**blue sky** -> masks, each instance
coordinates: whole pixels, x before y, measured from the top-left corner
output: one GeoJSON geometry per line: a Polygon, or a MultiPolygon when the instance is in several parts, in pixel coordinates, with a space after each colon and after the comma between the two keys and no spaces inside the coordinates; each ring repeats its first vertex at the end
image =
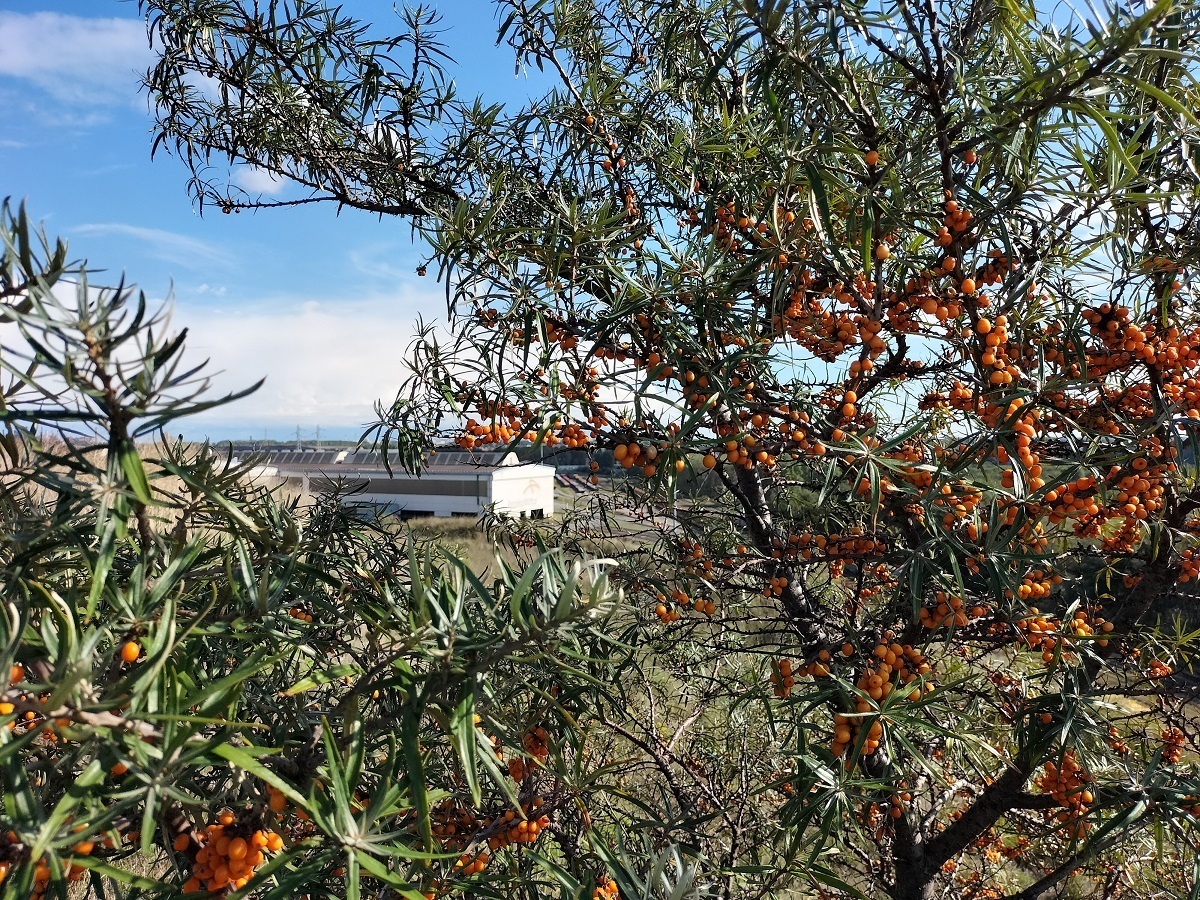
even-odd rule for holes
{"type": "MultiPolygon", "coordinates": [[[[189,328],[192,359],[211,359],[218,387],[232,389],[268,378],[259,393],[230,407],[207,414],[182,429],[190,437],[284,437],[300,426],[306,435],[357,437],[377,398],[391,399],[402,375],[401,358],[418,316],[437,317],[445,310],[441,285],[414,275],[418,254],[406,223],[318,206],[225,216],[212,210],[202,219],[188,201],[184,165],[165,154],[149,160],[151,120],[137,80],[153,59],[133,0],[0,0],[0,195],[27,200],[30,214],[71,244],[72,255],[105,270],[112,281],[123,271],[153,298],[165,299],[173,290],[173,323],[189,328]]],[[[495,46],[496,18],[491,0],[425,0],[443,13],[456,79],[463,94],[516,103],[531,90],[531,81],[515,75],[509,51],[495,46]]],[[[392,0],[343,0],[343,10],[388,31],[395,21],[392,0]]]]}

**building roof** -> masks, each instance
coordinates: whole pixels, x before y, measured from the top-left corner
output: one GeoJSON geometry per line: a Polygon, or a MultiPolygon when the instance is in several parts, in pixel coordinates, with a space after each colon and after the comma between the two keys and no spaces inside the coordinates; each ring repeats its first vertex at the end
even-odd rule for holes
{"type": "MultiPolygon", "coordinates": [[[[260,449],[233,447],[233,454],[241,461],[252,460],[260,465],[277,467],[282,472],[324,471],[333,474],[340,470],[360,472],[386,472],[382,454],[375,450],[339,451],[260,449]]],[[[514,453],[502,451],[473,451],[456,448],[434,450],[428,455],[422,474],[435,475],[469,474],[476,475],[508,467],[528,466],[532,464],[522,464],[514,453]]],[[[400,478],[411,477],[401,467],[397,457],[392,455],[392,476],[400,478]]]]}

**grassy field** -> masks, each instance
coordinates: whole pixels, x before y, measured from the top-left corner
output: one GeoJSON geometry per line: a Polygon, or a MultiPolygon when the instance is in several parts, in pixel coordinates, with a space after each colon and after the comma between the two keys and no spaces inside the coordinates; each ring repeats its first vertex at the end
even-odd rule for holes
{"type": "Polygon", "coordinates": [[[497,554],[510,563],[515,561],[514,555],[506,548],[500,547],[492,542],[475,519],[463,517],[429,517],[406,520],[402,527],[406,528],[419,540],[433,541],[455,553],[477,574],[496,575],[497,554]]]}

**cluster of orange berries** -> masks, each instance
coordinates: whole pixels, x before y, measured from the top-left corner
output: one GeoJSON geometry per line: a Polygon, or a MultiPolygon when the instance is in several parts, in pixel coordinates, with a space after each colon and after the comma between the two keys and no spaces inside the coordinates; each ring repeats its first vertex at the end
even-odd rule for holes
{"type": "Polygon", "coordinates": [[[1180,561],[1181,573],[1177,580],[1181,583],[1185,583],[1194,579],[1200,578],[1200,555],[1195,548],[1190,548],[1185,550],[1181,554],[1180,561]]]}
{"type": "Polygon", "coordinates": [[[1111,749],[1118,755],[1123,757],[1129,754],[1129,745],[1121,738],[1120,733],[1115,726],[1110,726],[1108,730],[1108,734],[1105,740],[1111,749]]]}
{"type": "MultiPolygon", "coordinates": [[[[0,700],[0,718],[15,716],[12,720],[6,723],[5,728],[10,732],[22,727],[27,732],[41,730],[41,737],[53,743],[58,742],[59,736],[54,729],[67,727],[71,721],[66,718],[58,718],[52,723],[47,720],[46,716],[32,708],[27,708],[18,714],[18,706],[27,707],[31,706],[38,707],[48,698],[48,693],[40,696],[23,692],[11,692],[0,696],[7,696],[11,699],[0,700]]],[[[21,664],[13,665],[10,672],[9,687],[14,688],[26,679],[26,670],[21,664]]]]}
{"type": "MultiPolygon", "coordinates": [[[[650,442],[645,448],[636,442],[616,444],[613,449],[613,457],[624,469],[640,466],[644,475],[649,478],[657,473],[660,455],[665,455],[670,449],[668,444],[657,445],[650,442]]],[[[686,460],[679,456],[674,462],[675,470],[681,472],[686,466],[686,460]]]]}
{"type": "Polygon", "coordinates": [[[513,809],[508,810],[494,822],[484,819],[484,827],[489,828],[498,823],[502,830],[488,839],[488,848],[494,852],[511,844],[536,842],[540,833],[551,825],[549,816],[538,811],[545,805],[541,798],[534,798],[529,802],[522,804],[520,818],[513,809]]]}
{"type": "MultiPolygon", "coordinates": [[[[973,219],[973,215],[969,209],[963,208],[953,199],[947,199],[944,205],[945,215],[942,226],[937,230],[935,239],[937,244],[944,247],[953,243],[955,235],[967,231],[973,219]]],[[[973,291],[964,289],[964,293],[973,293],[973,291]]]]}
{"type": "Polygon", "coordinates": [[[676,605],[669,605],[665,602],[667,598],[663,595],[659,594],[660,601],[656,604],[654,611],[656,615],[660,620],[664,624],[677,621],[682,617],[681,607],[676,605]]]}
{"type": "Polygon", "coordinates": [[[871,831],[875,841],[883,841],[887,833],[885,826],[886,820],[879,802],[871,802],[857,816],[859,823],[871,831]]]}
{"type": "Polygon", "coordinates": [[[786,699],[790,694],[796,680],[791,660],[784,658],[773,663],[770,678],[774,691],[775,696],[780,699],[786,699]]]}
{"type": "Polygon", "coordinates": [[[459,871],[461,875],[468,877],[482,873],[490,863],[491,858],[489,851],[480,851],[476,854],[463,853],[455,863],[455,869],[459,871]]]}
{"type": "Polygon", "coordinates": [[[1190,794],[1183,798],[1185,802],[1182,807],[1183,811],[1194,818],[1200,819],[1200,797],[1190,794]]]}
{"type": "MultiPolygon", "coordinates": [[[[932,667],[921,652],[912,646],[885,642],[894,639],[890,632],[884,634],[884,641],[876,645],[872,653],[872,661],[865,668],[857,683],[858,687],[874,701],[882,700],[891,694],[894,689],[910,684],[922,677],[928,678],[932,673],[932,667]]],[[[909,692],[908,699],[915,702],[922,694],[933,690],[933,685],[927,679],[923,690],[916,688],[909,692]]],[[[859,704],[866,705],[867,701],[860,698],[859,704]]]]}
{"type": "MultiPolygon", "coordinates": [[[[1143,520],[1162,506],[1162,499],[1165,489],[1162,483],[1164,471],[1161,466],[1152,466],[1146,456],[1138,456],[1132,460],[1130,466],[1133,472],[1124,472],[1118,467],[1114,467],[1107,473],[1107,479],[1118,490],[1113,498],[1115,512],[1131,519],[1143,520]]],[[[1162,451],[1159,446],[1151,449],[1162,451]]]]}
{"type": "Polygon", "coordinates": [[[827,535],[808,533],[790,534],[785,541],[778,539],[773,542],[772,557],[776,559],[793,560],[797,559],[810,560],[815,558],[855,560],[882,555],[887,549],[887,545],[882,541],[866,536],[861,526],[853,526],[845,533],[832,533],[827,535]]]}
{"type": "MultiPolygon", "coordinates": [[[[960,381],[954,380],[948,392],[931,392],[924,395],[918,403],[920,409],[954,409],[964,411],[976,411],[980,403],[980,399],[974,391],[960,381]]],[[[930,473],[927,478],[933,479],[930,473]]],[[[925,484],[929,483],[928,479],[925,484]]]]}
{"type": "MultiPolygon", "coordinates": [[[[440,845],[453,849],[463,849],[475,843],[477,834],[493,826],[492,818],[479,818],[471,811],[451,799],[447,799],[431,812],[435,823],[432,830],[440,845]]],[[[458,874],[467,877],[482,873],[491,862],[491,853],[508,843],[503,835],[493,835],[489,842],[488,849],[475,852],[466,851],[455,861],[454,868],[458,874]]],[[[515,820],[515,813],[508,811],[509,821],[515,820]]]]}
{"type": "MultiPolygon", "coordinates": [[[[779,246],[778,240],[772,235],[772,225],[766,220],[756,221],[737,209],[735,202],[730,201],[717,207],[714,216],[714,222],[708,231],[719,243],[734,252],[744,252],[750,249],[768,246],[779,246]]],[[[784,225],[790,225],[796,221],[796,213],[779,207],[776,211],[777,219],[784,225]]],[[[787,254],[781,251],[774,262],[778,266],[786,266],[789,261],[787,254]]]]}
{"type": "Polygon", "coordinates": [[[603,139],[606,146],[607,153],[601,161],[601,168],[608,173],[625,168],[626,160],[620,151],[618,143],[614,137],[607,135],[605,127],[601,124],[597,126],[593,116],[589,115],[585,119],[585,127],[590,130],[594,128],[597,134],[603,139]]]}
{"type": "Polygon", "coordinates": [[[920,612],[920,625],[931,630],[949,626],[966,627],[971,621],[984,617],[988,612],[988,607],[981,605],[974,605],[968,608],[960,597],[948,595],[945,591],[938,591],[935,597],[935,605],[923,607],[920,612]]]}
{"type": "MultiPolygon", "coordinates": [[[[1004,888],[994,886],[990,883],[985,883],[985,874],[976,870],[956,873],[954,880],[958,886],[956,894],[961,900],[1001,900],[1007,892],[1004,888]]],[[[987,856],[990,860],[992,853],[999,857],[998,851],[990,850],[987,856]]]]}
{"type": "Polygon", "coordinates": [[[314,620],[313,615],[309,612],[300,607],[296,606],[289,609],[289,615],[293,618],[308,623],[312,623],[314,620]]]}
{"type": "MultiPolygon", "coordinates": [[[[831,750],[834,756],[841,756],[858,740],[859,732],[863,727],[867,728],[862,750],[864,755],[870,755],[878,749],[883,733],[882,723],[877,719],[866,720],[863,715],[871,712],[877,702],[887,697],[896,689],[903,690],[921,678],[926,679],[924,687],[912,686],[907,695],[908,700],[915,702],[925,693],[934,690],[931,681],[932,667],[921,652],[912,646],[886,642],[895,638],[889,631],[874,649],[855,686],[864,694],[855,701],[855,711],[858,715],[854,717],[838,713],[834,717],[834,732],[831,750]]],[[[853,647],[847,644],[843,648],[843,656],[853,655],[853,647]]]]}
{"type": "MultiPolygon", "coordinates": [[[[997,316],[995,324],[988,318],[980,318],[976,324],[976,334],[983,338],[983,349],[979,356],[979,362],[991,370],[987,380],[994,388],[1013,383],[1013,378],[1020,378],[1021,370],[1008,360],[1008,316],[997,316]]],[[[970,278],[965,278],[973,287],[974,281],[970,278]]]]}
{"type": "Polygon", "coordinates": [[[890,799],[889,814],[891,818],[898,819],[902,817],[912,799],[911,793],[906,790],[902,790],[893,794],[890,799]]]}
{"type": "MultiPolygon", "coordinates": [[[[789,696],[797,678],[803,677],[824,678],[831,674],[832,654],[824,649],[817,654],[817,658],[812,662],[798,666],[794,665],[791,660],[785,658],[774,661],[772,665],[771,683],[778,698],[785,699],[789,696]]],[[[853,645],[843,644],[842,653],[844,657],[851,657],[854,652],[853,645]]]]}
{"type": "Polygon", "coordinates": [[[680,542],[679,555],[679,564],[681,568],[696,571],[702,570],[707,572],[713,570],[713,560],[706,558],[704,547],[698,542],[685,539],[680,542]]]}
{"type": "Polygon", "coordinates": [[[786,576],[780,575],[771,577],[763,589],[761,594],[765,597],[780,596],[790,583],[790,579],[786,576]]]}
{"type": "MultiPolygon", "coordinates": [[[[1142,540],[1144,533],[1137,518],[1124,518],[1116,531],[1108,531],[1101,535],[1101,549],[1103,553],[1117,555],[1130,553],[1142,540]]],[[[1141,578],[1140,574],[1127,574],[1122,578],[1126,588],[1131,588],[1139,582],[1141,578]]],[[[1098,534],[1098,530],[1088,536],[1095,538],[1098,534]]]]}
{"type": "MultiPolygon", "coordinates": [[[[522,748],[529,757],[516,757],[509,759],[507,764],[510,776],[517,781],[522,781],[536,769],[544,764],[549,755],[549,732],[542,726],[536,726],[529,729],[522,738],[522,748]]],[[[501,758],[499,750],[496,757],[501,758]]]]}
{"type": "Polygon", "coordinates": [[[1175,764],[1180,761],[1186,741],[1184,733],[1176,727],[1172,727],[1163,731],[1161,737],[1163,744],[1162,758],[1169,764],[1175,764]]]}
{"type": "Polygon", "coordinates": [[[217,822],[209,824],[202,833],[196,833],[192,839],[185,833],[175,838],[174,847],[178,852],[190,852],[193,847],[193,839],[198,846],[193,855],[194,864],[190,878],[183,884],[183,893],[218,893],[230,890],[241,890],[253,877],[254,871],[264,863],[268,852],[277,852],[283,848],[283,838],[275,831],[257,830],[239,824],[231,811],[226,810],[219,815],[217,822]]]}
{"type": "Polygon", "coordinates": [[[1161,680],[1171,676],[1174,673],[1172,667],[1158,659],[1154,659],[1149,662],[1146,671],[1147,677],[1153,680],[1161,680]]]}
{"type": "MultiPolygon", "coordinates": [[[[982,285],[993,286],[1000,283],[1014,268],[1013,260],[1005,255],[1002,250],[994,249],[989,251],[987,261],[982,268],[977,271],[975,280],[982,285]]],[[[965,278],[962,287],[964,293],[972,293],[968,288],[965,278]]],[[[980,297],[981,305],[986,298],[980,297]]]]}
{"type": "MultiPolygon", "coordinates": [[[[740,439],[733,439],[727,440],[724,445],[724,458],[728,464],[741,467],[749,470],[760,464],[768,468],[775,466],[777,462],[777,456],[766,449],[759,446],[760,441],[759,436],[749,432],[740,439]]],[[[706,455],[704,465],[708,468],[714,468],[719,460],[712,453],[706,455]],[[708,456],[713,456],[712,465],[709,464],[708,456]]],[[[797,433],[803,440],[803,433],[797,433]]]]}
{"type": "MultiPolygon", "coordinates": [[[[25,680],[26,674],[24,667],[18,664],[12,666],[10,672],[9,686],[14,687],[25,680]]],[[[0,718],[14,714],[16,708],[13,703],[5,701],[0,701],[0,718]]],[[[16,721],[11,721],[6,726],[9,731],[14,730],[16,726],[16,721]]]]}
{"type": "MultiPolygon", "coordinates": [[[[1114,628],[1113,624],[1098,616],[1092,617],[1086,610],[1078,610],[1066,625],[1058,618],[1045,615],[1036,608],[1031,608],[1028,615],[1014,623],[1021,634],[1020,640],[1030,649],[1041,649],[1043,662],[1050,666],[1058,655],[1072,650],[1074,646],[1072,638],[1091,638],[1097,635],[1108,635],[1114,628]]],[[[1101,636],[1096,639],[1097,646],[1108,647],[1109,637],[1101,636]]]]}
{"type": "MultiPolygon", "coordinates": [[[[464,851],[455,862],[454,869],[458,875],[468,877],[482,873],[489,865],[494,853],[516,843],[534,843],[542,831],[550,825],[550,816],[539,812],[545,803],[539,796],[521,805],[520,817],[512,808],[495,817],[480,817],[451,799],[445,800],[430,813],[435,822],[433,832],[442,846],[464,851]],[[469,849],[482,840],[485,834],[487,849],[476,851],[469,849]]],[[[427,897],[435,896],[430,892],[427,897]]]]}
{"type": "Polygon", "coordinates": [[[447,798],[431,810],[431,832],[442,846],[452,849],[462,849],[472,842],[473,835],[484,827],[483,820],[479,819],[473,811],[451,798],[447,798]]]}
{"type": "Polygon", "coordinates": [[[848,291],[843,283],[837,282],[823,292],[810,294],[809,289],[812,283],[812,274],[806,271],[798,275],[799,284],[782,315],[775,318],[775,330],[786,335],[820,359],[832,361],[861,342],[863,346],[863,357],[851,364],[851,377],[874,370],[874,362],[887,346],[881,335],[883,325],[881,321],[843,311],[831,311],[822,305],[822,299],[854,306],[864,297],[871,297],[872,291],[866,291],[867,281],[859,281],[848,291]]]}
{"type": "Polygon", "coordinates": [[[1049,507],[1048,512],[1049,521],[1056,525],[1066,520],[1098,515],[1101,510],[1096,497],[1097,481],[1093,476],[1084,476],[1050,490],[1044,496],[1045,504],[1049,507]]]}
{"type": "Polygon", "coordinates": [[[1060,585],[1064,581],[1061,575],[1040,569],[1035,569],[1025,574],[1016,589],[1009,588],[1004,592],[1009,599],[1018,598],[1022,600],[1035,600],[1048,597],[1056,586],[1060,585]]]}
{"type": "Polygon", "coordinates": [[[716,611],[716,603],[711,599],[707,599],[698,596],[694,598],[681,588],[677,587],[673,590],[670,598],[660,592],[656,592],[655,596],[656,602],[655,613],[664,624],[681,619],[682,611],[690,610],[710,616],[714,615],[716,611]]]}
{"type": "Polygon", "coordinates": [[[1083,819],[1087,813],[1087,806],[1094,802],[1094,795],[1087,786],[1092,778],[1079,762],[1074,750],[1066,750],[1059,765],[1050,760],[1045,763],[1043,774],[1035,781],[1041,789],[1052,796],[1061,809],[1055,816],[1062,823],[1074,823],[1070,830],[1073,837],[1082,838],[1086,835],[1087,824],[1083,819]]]}
{"type": "Polygon", "coordinates": [[[959,485],[957,490],[950,484],[943,484],[940,490],[940,495],[934,498],[933,505],[947,509],[942,518],[942,526],[947,529],[954,526],[957,521],[972,517],[976,508],[983,499],[983,494],[980,489],[971,485],[959,485]]]}
{"type": "MultiPolygon", "coordinates": [[[[1002,859],[1018,859],[1023,857],[1031,842],[1028,837],[1021,835],[1014,838],[1010,835],[1003,836],[994,828],[989,828],[971,843],[972,850],[983,851],[986,859],[994,864],[1002,859]]],[[[961,817],[961,813],[956,818],[961,817]]]]}
{"type": "Polygon", "coordinates": [[[531,843],[549,823],[548,816],[537,812],[545,805],[541,797],[534,797],[531,801],[522,804],[520,821],[516,812],[510,809],[495,817],[480,817],[451,799],[445,800],[431,812],[437,823],[432,830],[443,845],[455,849],[460,849],[474,843],[479,832],[496,829],[496,833],[488,838],[489,851],[496,851],[512,843],[531,843]]]}
{"type": "Polygon", "coordinates": [[[594,890],[592,900],[619,900],[619,892],[617,883],[609,877],[603,877],[598,885],[594,890]]]}
{"type": "MultiPolygon", "coordinates": [[[[914,318],[917,313],[921,313],[935,320],[939,325],[946,326],[960,317],[964,311],[961,298],[945,295],[942,290],[934,285],[934,273],[924,272],[905,283],[906,299],[895,302],[887,310],[889,322],[893,329],[900,332],[915,332],[920,322],[914,318]]],[[[980,297],[980,303],[986,302],[986,298],[980,297]]]]}
{"type": "Polygon", "coordinates": [[[483,425],[472,418],[468,418],[464,426],[463,433],[456,438],[456,444],[465,449],[472,449],[478,444],[508,443],[515,439],[531,439],[537,435],[527,431],[524,417],[516,409],[507,411],[507,415],[502,415],[498,412],[490,417],[494,420],[483,425]]]}
{"type": "Polygon", "coordinates": [[[1153,336],[1153,326],[1148,333],[1131,321],[1131,311],[1128,307],[1116,306],[1106,302],[1094,309],[1084,309],[1081,316],[1089,325],[1093,334],[1098,336],[1107,349],[1130,354],[1132,357],[1152,361],[1155,357],[1154,346],[1147,341],[1153,336]]]}
{"type": "MultiPolygon", "coordinates": [[[[27,849],[20,839],[16,832],[10,830],[0,835],[0,887],[25,853],[27,849]]],[[[32,897],[36,900],[46,895],[52,876],[52,872],[45,859],[39,859],[34,867],[33,879],[34,883],[32,897]]],[[[67,868],[67,879],[71,882],[78,882],[84,879],[87,869],[71,861],[67,868]]],[[[74,856],[88,856],[94,851],[95,843],[89,839],[75,844],[72,851],[74,856]]]]}
{"type": "MultiPolygon", "coordinates": [[[[1038,430],[1038,422],[1041,417],[1039,410],[1018,399],[1014,399],[1005,404],[984,404],[980,410],[981,417],[988,426],[999,429],[1011,422],[1011,429],[1015,436],[1013,440],[1016,450],[1016,457],[1027,474],[1030,488],[1035,491],[1045,486],[1040,456],[1031,449],[1038,430]]],[[[1011,453],[1002,445],[996,452],[997,461],[1002,465],[1011,462],[1011,453]]]]}

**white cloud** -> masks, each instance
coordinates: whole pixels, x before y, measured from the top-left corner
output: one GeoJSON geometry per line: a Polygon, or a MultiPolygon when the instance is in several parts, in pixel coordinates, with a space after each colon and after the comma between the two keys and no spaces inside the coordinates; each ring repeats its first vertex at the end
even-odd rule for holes
{"type": "Polygon", "coordinates": [[[153,257],[178,265],[190,268],[208,268],[215,264],[225,266],[230,265],[231,256],[221,249],[205,241],[175,232],[120,223],[93,223],[78,226],[70,230],[77,233],[90,236],[114,236],[133,239],[142,244],[142,249],[153,257]]]}
{"type": "Polygon", "coordinates": [[[252,166],[240,166],[234,172],[231,178],[231,182],[251,194],[263,194],[273,196],[283,193],[289,184],[288,180],[275,175],[267,170],[252,166]]]}
{"type": "Polygon", "coordinates": [[[110,104],[136,101],[140,75],[150,64],[153,54],[149,46],[144,21],[134,18],[89,18],[49,12],[19,13],[0,10],[0,75],[26,80],[61,101],[72,104],[110,104]]]}
{"type": "MultiPolygon", "coordinates": [[[[351,248],[347,255],[352,268],[358,273],[384,283],[394,283],[412,278],[416,273],[413,263],[412,244],[403,244],[394,241],[363,244],[351,248]]],[[[444,294],[441,306],[445,307],[444,294]]]]}
{"type": "Polygon", "coordinates": [[[189,327],[185,353],[194,364],[208,358],[207,372],[214,373],[214,390],[227,392],[243,388],[266,376],[266,383],[254,394],[234,404],[196,417],[197,426],[207,421],[240,422],[257,427],[359,426],[373,420],[376,400],[391,401],[405,376],[404,357],[415,332],[418,313],[437,308],[438,296],[403,288],[398,294],[353,301],[291,301],[265,310],[261,304],[252,309],[218,309],[177,299],[172,325],[189,327]]]}

